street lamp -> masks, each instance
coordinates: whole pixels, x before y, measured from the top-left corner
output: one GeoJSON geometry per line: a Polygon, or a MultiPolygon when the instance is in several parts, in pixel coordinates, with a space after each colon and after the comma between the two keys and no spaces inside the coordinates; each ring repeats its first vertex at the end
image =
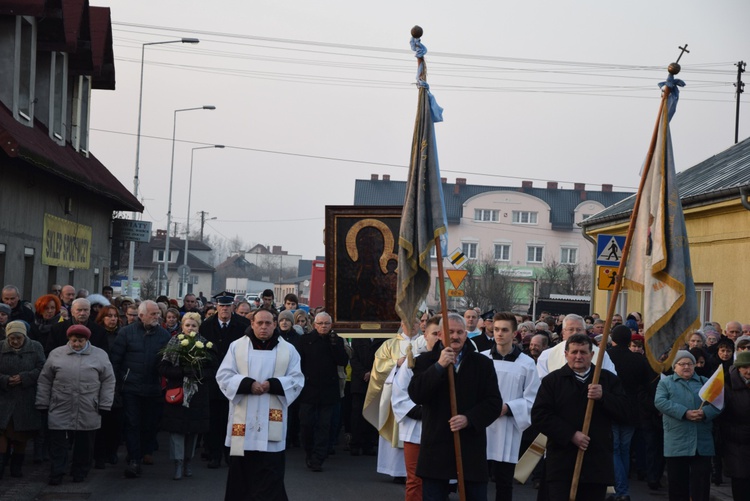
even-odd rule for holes
{"type": "Polygon", "coordinates": [[[214,110],[217,108],[212,105],[203,105],[205,106],[180,109],[174,111],[173,127],[172,150],[170,172],[170,181],[168,202],[167,227],[165,243],[164,266],[164,272],[166,277],[165,284],[164,295],[169,295],[169,279],[168,275],[169,255],[170,233],[172,210],[173,175],[174,171],[174,162],[176,135],[176,127],[177,113],[186,111],[203,110],[214,110]]]}
{"type": "MultiPolygon", "coordinates": [[[[186,222],[184,259],[183,260],[184,270],[187,270],[189,242],[189,229],[191,209],[192,180],[193,174],[193,165],[194,153],[196,150],[216,148],[225,148],[224,145],[217,144],[215,145],[192,148],[191,153],[191,157],[189,181],[189,187],[186,222]]],[[[183,277],[182,281],[183,285],[182,295],[186,294],[187,286],[187,273],[183,273],[183,277]]]]}
{"type": "MultiPolygon", "coordinates": [[[[138,200],[139,188],[139,161],[141,133],[142,106],[145,48],[150,45],[155,45],[177,43],[199,44],[200,40],[196,38],[182,38],[178,40],[174,40],[144,43],[142,47],[140,78],[139,103],[138,113],[137,134],[136,154],[134,180],[134,197],[138,200]]],[[[132,285],[134,272],[135,242],[131,240],[129,246],[128,284],[126,295],[132,296],[132,285]]],[[[132,216],[133,221],[137,219],[137,213],[133,211],[132,216]]]]}

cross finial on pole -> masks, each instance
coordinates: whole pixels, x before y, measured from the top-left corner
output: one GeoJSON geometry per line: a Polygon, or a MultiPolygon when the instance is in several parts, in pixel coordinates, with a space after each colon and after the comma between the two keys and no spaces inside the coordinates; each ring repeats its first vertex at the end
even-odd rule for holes
{"type": "Polygon", "coordinates": [[[680,48],[681,52],[677,59],[676,63],[679,63],[679,61],[684,54],[685,52],[689,53],[691,52],[687,49],[688,45],[687,43],[683,46],[685,47],[679,46],[678,47],[679,50],[680,48]]]}
{"type": "Polygon", "coordinates": [[[681,52],[677,59],[677,61],[669,64],[668,68],[668,72],[673,75],[677,75],[681,70],[681,66],[679,65],[679,61],[685,52],[690,53],[691,52],[687,49],[688,45],[687,43],[683,46],[678,46],[681,52]]]}

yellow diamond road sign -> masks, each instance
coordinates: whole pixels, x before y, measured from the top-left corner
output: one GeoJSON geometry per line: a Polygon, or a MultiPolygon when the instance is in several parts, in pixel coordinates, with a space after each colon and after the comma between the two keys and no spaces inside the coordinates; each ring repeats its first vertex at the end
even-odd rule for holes
{"type": "Polygon", "coordinates": [[[450,261],[454,266],[454,267],[459,268],[463,266],[468,260],[467,256],[463,252],[461,248],[457,248],[456,250],[450,253],[448,257],[450,261]]]}

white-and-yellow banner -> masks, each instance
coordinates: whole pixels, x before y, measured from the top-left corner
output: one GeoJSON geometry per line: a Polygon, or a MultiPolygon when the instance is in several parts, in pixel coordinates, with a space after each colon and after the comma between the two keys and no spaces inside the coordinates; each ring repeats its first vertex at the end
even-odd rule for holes
{"type": "Polygon", "coordinates": [[[82,269],[88,269],[90,265],[90,258],[92,231],[92,227],[79,224],[47,214],[44,215],[44,230],[42,260],[42,264],[53,266],[82,269]]]}

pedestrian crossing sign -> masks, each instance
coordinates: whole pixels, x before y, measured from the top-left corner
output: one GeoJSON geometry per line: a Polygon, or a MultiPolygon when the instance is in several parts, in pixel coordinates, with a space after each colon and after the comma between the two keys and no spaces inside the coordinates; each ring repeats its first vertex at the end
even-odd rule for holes
{"type": "Polygon", "coordinates": [[[601,234],[597,236],[597,253],[596,264],[601,266],[618,267],[621,259],[623,249],[625,245],[625,236],[619,236],[601,234]]]}

